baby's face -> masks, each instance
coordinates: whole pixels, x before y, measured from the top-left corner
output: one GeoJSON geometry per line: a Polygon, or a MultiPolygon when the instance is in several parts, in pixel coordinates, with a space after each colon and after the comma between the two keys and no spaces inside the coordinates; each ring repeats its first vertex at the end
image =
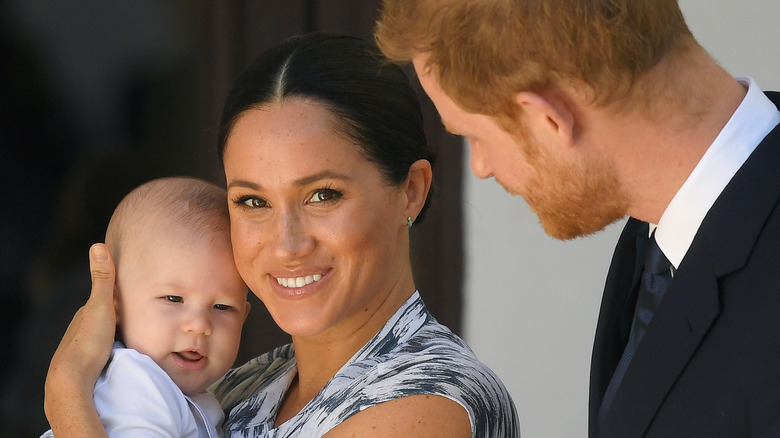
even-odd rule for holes
{"type": "Polygon", "coordinates": [[[168,373],[185,394],[193,394],[201,392],[223,375],[233,364],[237,355],[242,327],[250,308],[246,300],[247,290],[235,267],[227,233],[212,236],[193,238],[183,243],[180,239],[159,237],[141,242],[126,243],[117,268],[117,305],[118,321],[126,346],[149,356],[168,373]]]}

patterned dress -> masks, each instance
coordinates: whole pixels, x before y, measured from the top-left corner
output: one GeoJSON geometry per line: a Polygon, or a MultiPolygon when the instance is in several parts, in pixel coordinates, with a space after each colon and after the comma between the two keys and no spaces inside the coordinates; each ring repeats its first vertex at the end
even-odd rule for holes
{"type": "Polygon", "coordinates": [[[416,291],[413,296],[396,312],[379,332],[351,358],[312,400],[295,416],[274,429],[274,421],[280,404],[297,371],[296,358],[291,344],[276,349],[228,372],[224,378],[212,388],[226,412],[225,437],[259,438],[320,437],[352,415],[377,404],[406,396],[426,394],[443,396],[458,403],[466,409],[470,418],[473,438],[515,438],[520,436],[518,414],[509,393],[496,375],[477,359],[469,347],[457,336],[431,316],[416,291]]]}

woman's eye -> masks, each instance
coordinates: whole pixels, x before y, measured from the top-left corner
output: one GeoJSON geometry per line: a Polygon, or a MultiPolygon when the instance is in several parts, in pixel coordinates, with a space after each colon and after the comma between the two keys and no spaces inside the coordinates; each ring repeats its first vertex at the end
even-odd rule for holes
{"type": "Polygon", "coordinates": [[[320,189],[315,191],[311,198],[310,198],[309,202],[314,203],[325,202],[333,200],[340,198],[342,194],[336,190],[330,189],[320,189]]]}
{"type": "Polygon", "coordinates": [[[165,297],[167,301],[175,303],[179,303],[183,301],[182,297],[180,296],[167,295],[165,297]]]}
{"type": "Polygon", "coordinates": [[[214,307],[215,309],[223,311],[226,310],[230,310],[232,307],[233,306],[222,304],[215,304],[214,307]]]}
{"type": "Polygon", "coordinates": [[[266,201],[261,198],[253,197],[245,197],[240,200],[240,204],[241,203],[247,207],[252,208],[261,208],[266,206],[266,201]]]}

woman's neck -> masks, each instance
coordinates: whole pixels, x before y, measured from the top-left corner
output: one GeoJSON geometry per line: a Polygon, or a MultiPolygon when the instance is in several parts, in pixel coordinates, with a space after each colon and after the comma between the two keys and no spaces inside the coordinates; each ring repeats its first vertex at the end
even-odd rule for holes
{"type": "Polygon", "coordinates": [[[410,275],[408,280],[400,281],[384,298],[367,318],[363,314],[353,316],[350,321],[344,321],[339,325],[315,336],[293,336],[298,373],[287,392],[278,413],[276,421],[277,426],[296,415],[307,403],[313,399],[339,370],[367,343],[368,343],[416,290],[410,275]]]}

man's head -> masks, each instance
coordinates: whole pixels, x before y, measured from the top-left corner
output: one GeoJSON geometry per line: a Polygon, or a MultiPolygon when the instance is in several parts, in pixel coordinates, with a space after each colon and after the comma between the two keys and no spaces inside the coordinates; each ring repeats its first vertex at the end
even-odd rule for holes
{"type": "Polygon", "coordinates": [[[386,0],[376,31],[377,44],[392,62],[412,62],[423,86],[450,131],[465,136],[472,148],[472,169],[479,178],[495,177],[508,191],[524,196],[550,236],[566,239],[594,232],[626,214],[627,199],[619,182],[614,158],[596,146],[589,118],[593,111],[646,112],[655,96],[652,92],[673,70],[665,60],[681,58],[695,44],[675,0],[524,0],[386,0]]]}
{"type": "Polygon", "coordinates": [[[618,100],[631,90],[633,84],[663,58],[683,52],[694,42],[676,0],[385,0],[375,35],[379,48],[393,62],[409,62],[424,56],[423,68],[430,70],[444,91],[466,111],[493,116],[512,116],[516,110],[514,95],[522,90],[535,92],[575,85],[594,102],[606,105],[618,100]]]}
{"type": "Polygon", "coordinates": [[[228,211],[225,191],[209,183],[192,178],[165,178],[148,182],[128,194],[118,206],[108,226],[106,241],[117,264],[116,304],[120,338],[129,347],[149,356],[168,373],[185,394],[199,393],[220,377],[232,366],[237,354],[242,326],[248,313],[247,290],[235,267],[230,240],[228,211]]]}

